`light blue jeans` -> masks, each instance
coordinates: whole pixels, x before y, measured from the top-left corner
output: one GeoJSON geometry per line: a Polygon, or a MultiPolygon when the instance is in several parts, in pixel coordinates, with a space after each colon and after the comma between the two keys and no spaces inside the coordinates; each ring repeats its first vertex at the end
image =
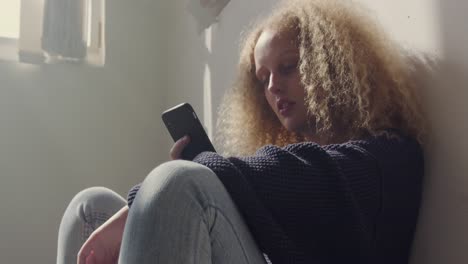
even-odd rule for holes
{"type": "MultiPolygon", "coordinates": [[[[190,161],[177,160],[164,163],[156,168],[146,177],[130,210],[125,226],[119,259],[119,264],[180,263],[188,263],[265,264],[265,260],[231,198],[218,178],[209,168],[190,161]]],[[[92,187],[79,192],[72,200],[65,211],[59,228],[58,243],[57,264],[67,264],[76,263],[78,251],[92,232],[126,204],[126,200],[113,191],[103,187],[92,187]]]]}

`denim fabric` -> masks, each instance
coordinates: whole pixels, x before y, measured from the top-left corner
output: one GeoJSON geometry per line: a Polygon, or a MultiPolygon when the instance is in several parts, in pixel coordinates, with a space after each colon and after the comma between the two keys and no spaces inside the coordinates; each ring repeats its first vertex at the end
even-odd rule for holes
{"type": "MultiPolygon", "coordinates": [[[[178,160],[164,163],[152,171],[145,179],[129,212],[123,236],[119,259],[119,264],[131,264],[168,263],[172,264],[187,263],[264,264],[265,260],[231,198],[215,174],[208,167],[189,161],[178,160]]],[[[83,191],[73,198],[64,215],[60,227],[57,263],[76,263],[76,254],[90,233],[126,204],[124,199],[108,189],[95,187],[83,191]]]]}
{"type": "Polygon", "coordinates": [[[57,264],[68,264],[77,262],[77,255],[82,245],[94,230],[96,229],[124,206],[126,205],[126,200],[112,190],[102,187],[91,187],[80,192],[71,200],[62,218],[61,223],[59,228],[58,239],[57,264]]]}

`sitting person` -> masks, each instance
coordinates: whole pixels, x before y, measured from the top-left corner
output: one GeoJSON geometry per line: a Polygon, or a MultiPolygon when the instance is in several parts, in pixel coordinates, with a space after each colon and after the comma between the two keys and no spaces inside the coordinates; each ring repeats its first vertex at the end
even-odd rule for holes
{"type": "Polygon", "coordinates": [[[419,209],[424,168],[423,147],[428,136],[427,124],[414,83],[410,77],[406,58],[396,44],[388,39],[357,5],[337,0],[287,0],[280,4],[270,15],[253,27],[243,42],[236,81],[223,100],[219,117],[217,141],[225,151],[222,155],[212,152],[203,152],[190,161],[179,159],[182,151],[189,141],[187,137],[176,142],[170,152],[173,160],[158,166],[142,182],[131,189],[126,200],[105,187],[94,187],[82,191],[73,198],[65,212],[59,230],[57,263],[131,263],[266,263],[383,263],[400,264],[408,262],[419,209]]]}

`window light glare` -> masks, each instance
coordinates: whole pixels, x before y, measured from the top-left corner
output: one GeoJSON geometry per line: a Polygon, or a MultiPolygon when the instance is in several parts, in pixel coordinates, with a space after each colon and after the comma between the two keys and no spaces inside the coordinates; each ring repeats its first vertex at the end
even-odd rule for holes
{"type": "Polygon", "coordinates": [[[20,22],[20,0],[0,0],[0,38],[12,38],[17,39],[19,38],[20,22]]]}

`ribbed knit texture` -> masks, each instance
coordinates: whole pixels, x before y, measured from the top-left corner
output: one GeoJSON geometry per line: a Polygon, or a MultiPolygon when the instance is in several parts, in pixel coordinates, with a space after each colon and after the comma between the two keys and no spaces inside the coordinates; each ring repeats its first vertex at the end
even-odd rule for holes
{"type": "MultiPolygon", "coordinates": [[[[422,180],[424,172],[422,149],[415,140],[398,133],[401,139],[390,139],[385,136],[373,137],[366,140],[356,140],[341,144],[322,146],[309,142],[294,144],[282,148],[269,145],[258,150],[255,155],[247,157],[233,157],[225,158],[215,153],[205,152],[198,155],[193,161],[204,165],[213,170],[223,183],[239,209],[262,252],[266,253],[273,264],[290,263],[385,263],[399,264],[407,263],[417,218],[420,201],[422,180]]],[[[128,203],[130,207],[140,185],[135,185],[128,194],[128,203]]]]}

